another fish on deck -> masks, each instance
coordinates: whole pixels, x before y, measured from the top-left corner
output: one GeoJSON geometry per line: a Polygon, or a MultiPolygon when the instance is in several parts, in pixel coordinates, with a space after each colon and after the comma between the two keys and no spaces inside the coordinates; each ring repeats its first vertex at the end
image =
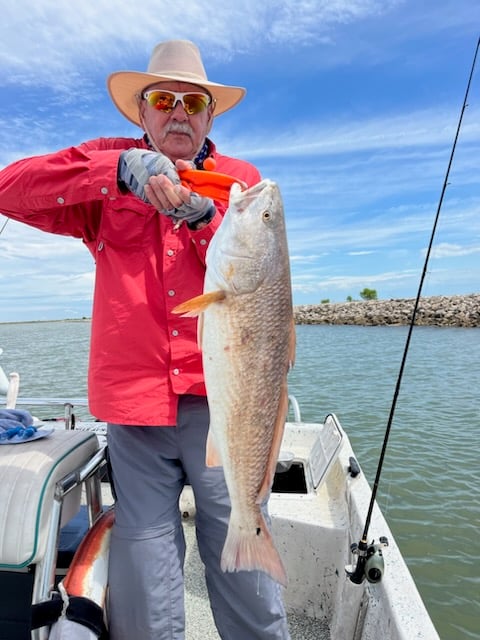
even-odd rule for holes
{"type": "Polygon", "coordinates": [[[68,606],[57,621],[52,625],[49,635],[49,640],[94,640],[100,637],[105,637],[104,621],[107,592],[109,551],[111,532],[114,522],[114,509],[109,509],[103,513],[93,526],[89,529],[76,551],[66,576],[59,586],[59,590],[63,594],[64,604],[68,606]]]}

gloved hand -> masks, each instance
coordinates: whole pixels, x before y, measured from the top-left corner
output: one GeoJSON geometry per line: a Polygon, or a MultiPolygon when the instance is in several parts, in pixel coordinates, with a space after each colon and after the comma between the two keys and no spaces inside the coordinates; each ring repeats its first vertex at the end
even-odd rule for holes
{"type": "Polygon", "coordinates": [[[150,177],[161,174],[165,175],[175,184],[180,184],[180,179],[174,165],[167,157],[160,153],[137,148],[132,148],[121,152],[117,172],[118,180],[124,184],[129,190],[145,202],[150,202],[144,193],[144,188],[150,177]]]}
{"type": "Polygon", "coordinates": [[[215,214],[215,207],[213,201],[209,198],[200,196],[199,194],[192,192],[190,196],[190,203],[184,203],[179,207],[168,213],[177,223],[181,221],[186,221],[191,228],[195,228],[195,223],[201,221],[207,223],[212,219],[215,214]]]}
{"type": "MultiPolygon", "coordinates": [[[[167,176],[173,184],[180,185],[180,179],[175,165],[163,154],[138,148],[132,148],[121,153],[118,168],[118,179],[133,193],[144,201],[150,204],[150,201],[145,194],[144,188],[150,177],[162,174],[167,176]]],[[[213,200],[193,192],[189,193],[189,203],[182,203],[179,207],[162,211],[178,223],[185,221],[193,228],[197,222],[201,221],[207,223],[213,218],[215,211],[213,200]]]]}

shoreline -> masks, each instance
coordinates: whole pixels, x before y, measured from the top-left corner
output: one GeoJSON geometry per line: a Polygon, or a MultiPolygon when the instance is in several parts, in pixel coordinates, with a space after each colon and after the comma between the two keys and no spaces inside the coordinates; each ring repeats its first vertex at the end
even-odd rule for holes
{"type": "Polygon", "coordinates": [[[24,320],[0,321],[0,325],[25,324],[53,323],[75,323],[90,322],[92,318],[88,317],[83,317],[81,318],[73,318],[53,319],[31,320],[24,320]]]}
{"type": "MultiPolygon", "coordinates": [[[[416,298],[343,302],[335,303],[323,303],[315,305],[300,305],[294,307],[295,324],[319,324],[342,325],[377,326],[391,325],[398,326],[410,324],[416,298]]],[[[415,320],[415,326],[461,327],[468,328],[475,328],[480,327],[480,294],[424,297],[420,299],[415,320]]]]}
{"type": "MultiPolygon", "coordinates": [[[[294,314],[295,324],[357,325],[362,326],[400,326],[409,325],[416,298],[400,298],[398,299],[341,302],[301,305],[294,306],[294,314]]],[[[438,296],[422,297],[419,302],[416,318],[415,325],[422,326],[480,328],[480,294],[468,294],[466,295],[438,296]]],[[[61,323],[76,323],[91,322],[91,317],[37,320],[0,321],[0,325],[44,323],[52,322],[61,323]]]]}

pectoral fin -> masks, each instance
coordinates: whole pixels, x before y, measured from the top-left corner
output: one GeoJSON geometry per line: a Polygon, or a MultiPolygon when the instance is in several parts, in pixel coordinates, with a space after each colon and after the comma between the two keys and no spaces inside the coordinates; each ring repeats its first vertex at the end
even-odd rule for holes
{"type": "Polygon", "coordinates": [[[223,301],[227,294],[221,290],[218,291],[208,292],[190,299],[176,306],[172,311],[172,313],[181,315],[187,317],[195,317],[199,315],[211,304],[223,301]]]}
{"type": "Polygon", "coordinates": [[[211,430],[209,430],[207,438],[206,447],[206,467],[215,467],[222,466],[222,463],[219,452],[216,446],[211,430]]]}

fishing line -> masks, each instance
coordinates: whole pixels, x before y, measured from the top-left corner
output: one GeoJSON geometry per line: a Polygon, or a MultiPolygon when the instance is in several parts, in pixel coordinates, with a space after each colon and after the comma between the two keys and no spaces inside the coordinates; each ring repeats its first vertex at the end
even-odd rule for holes
{"type": "Polygon", "coordinates": [[[371,496],[370,502],[361,541],[355,549],[359,556],[356,569],[352,572],[348,572],[351,580],[356,583],[363,581],[368,547],[368,532],[383,466],[386,451],[404,372],[411,339],[425,278],[427,273],[430,256],[435,236],[445,192],[448,184],[448,180],[458,139],[460,132],[473,76],[480,44],[479,36],[476,47],[466,89],[454,140],[438,205],[426,254],[413,310],[409,326],[400,367],[394,392],[383,443],[371,496]]]}
{"type": "Polygon", "coordinates": [[[5,220],[5,221],[0,230],[0,235],[2,234],[6,226],[9,221],[9,220],[8,216],[5,220]]]}

